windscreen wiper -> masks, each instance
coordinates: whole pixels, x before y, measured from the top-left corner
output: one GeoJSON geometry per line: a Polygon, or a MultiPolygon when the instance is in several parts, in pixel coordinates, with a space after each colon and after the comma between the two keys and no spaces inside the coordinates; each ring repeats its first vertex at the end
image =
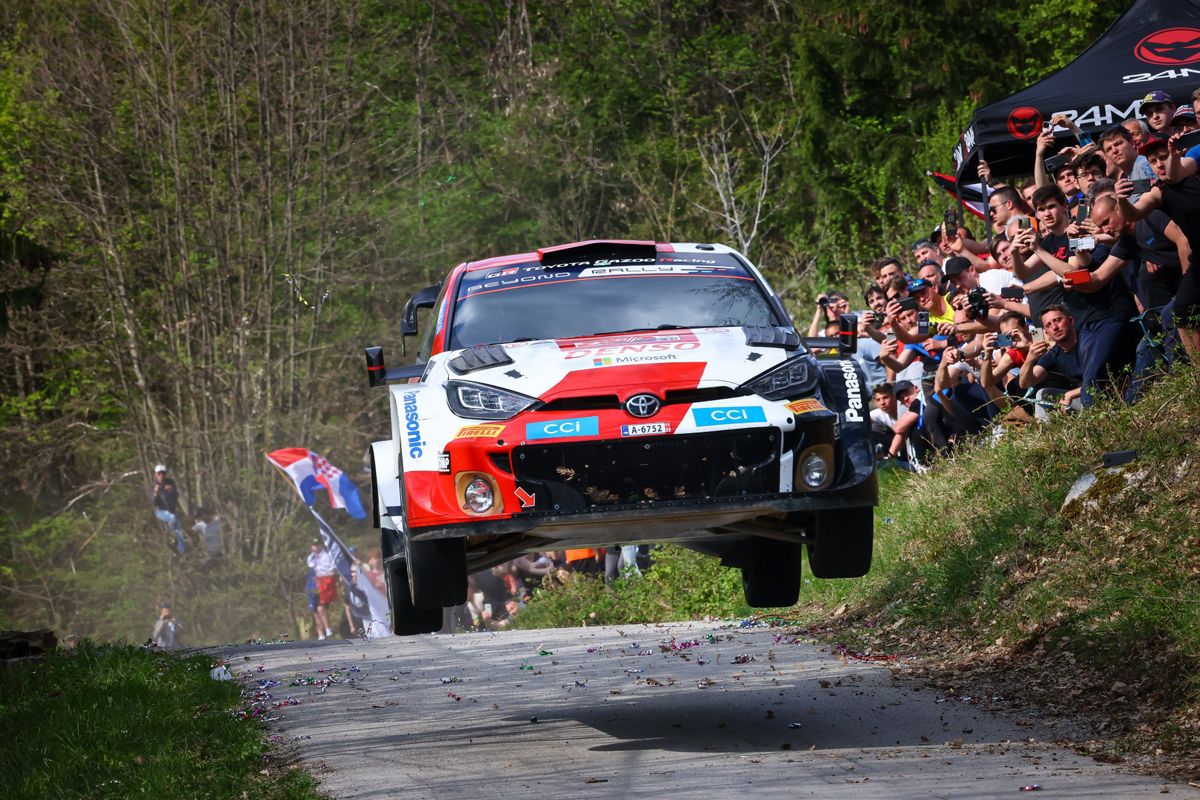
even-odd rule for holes
{"type": "Polygon", "coordinates": [[[643,327],[621,330],[605,331],[588,334],[591,336],[598,336],[645,332],[648,331],[674,330],[688,329],[695,326],[685,326],[667,323],[659,325],[655,327],[643,327]]]}

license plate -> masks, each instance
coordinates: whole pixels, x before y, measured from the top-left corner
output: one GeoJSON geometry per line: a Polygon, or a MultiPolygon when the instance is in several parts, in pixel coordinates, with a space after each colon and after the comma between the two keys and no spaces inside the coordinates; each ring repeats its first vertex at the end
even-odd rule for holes
{"type": "Polygon", "coordinates": [[[671,425],[668,423],[644,423],[640,424],[621,425],[621,437],[630,437],[667,434],[671,433],[671,425]]]}

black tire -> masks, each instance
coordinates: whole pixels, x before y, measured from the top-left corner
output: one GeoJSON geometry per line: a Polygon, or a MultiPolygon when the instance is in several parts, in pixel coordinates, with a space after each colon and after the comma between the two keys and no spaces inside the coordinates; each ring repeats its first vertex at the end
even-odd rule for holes
{"type": "Polygon", "coordinates": [[[824,579],[861,577],[867,574],[871,565],[873,549],[873,521],[874,511],[872,507],[864,507],[823,511],[816,513],[815,540],[807,545],[809,567],[815,577],[824,579]]]}
{"type": "Polygon", "coordinates": [[[747,542],[741,555],[743,588],[746,601],[751,607],[760,608],[793,606],[799,598],[801,579],[801,544],[755,537],[747,542]]]}
{"type": "Polygon", "coordinates": [[[466,538],[454,538],[419,541],[408,539],[406,552],[409,591],[414,605],[419,608],[428,609],[456,606],[467,602],[466,538]]]}
{"type": "Polygon", "coordinates": [[[394,634],[403,636],[435,632],[441,629],[443,622],[442,608],[433,609],[417,608],[411,603],[406,562],[401,559],[389,563],[386,570],[387,587],[392,616],[392,626],[394,634]]]}

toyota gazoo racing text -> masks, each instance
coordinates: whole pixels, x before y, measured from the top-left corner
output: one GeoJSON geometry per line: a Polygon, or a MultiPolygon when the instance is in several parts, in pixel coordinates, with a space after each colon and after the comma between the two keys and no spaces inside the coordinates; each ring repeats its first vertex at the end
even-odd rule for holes
{"type": "Polygon", "coordinates": [[[433,310],[414,366],[387,368],[381,347],[367,348],[368,381],[389,391],[392,437],[371,444],[374,521],[381,528],[394,629],[404,635],[440,629],[443,609],[466,601],[467,575],[527,552],[639,542],[676,542],[741,568],[746,598],[755,607],[788,606],[799,598],[802,548],[816,577],[860,577],[870,568],[876,486],[865,380],[852,358],[855,320],[846,315],[841,337],[803,340],[761,274],[740,254],[722,245],[591,241],[458,265],[441,284],[418,292],[403,310],[402,335],[416,334],[418,308],[433,310]]]}

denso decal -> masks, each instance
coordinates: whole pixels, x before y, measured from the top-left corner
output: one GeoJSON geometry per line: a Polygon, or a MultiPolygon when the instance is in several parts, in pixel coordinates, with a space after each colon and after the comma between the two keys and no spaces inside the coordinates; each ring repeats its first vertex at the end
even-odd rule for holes
{"type": "Polygon", "coordinates": [[[416,392],[409,392],[404,394],[402,398],[403,402],[404,430],[402,437],[408,449],[408,456],[415,459],[423,457],[423,449],[427,443],[423,441],[417,409],[416,392]]]}
{"type": "Polygon", "coordinates": [[[503,431],[505,426],[501,424],[495,425],[481,425],[467,426],[460,429],[455,437],[459,439],[464,438],[493,438],[499,436],[503,431]]]}
{"type": "Polygon", "coordinates": [[[822,404],[822,403],[814,398],[806,398],[799,400],[787,403],[785,407],[797,415],[801,415],[828,410],[822,404]]]}
{"type": "Polygon", "coordinates": [[[692,412],[694,423],[699,427],[766,422],[765,410],[761,407],[754,406],[750,407],[694,408],[692,412]]]}
{"type": "Polygon", "coordinates": [[[553,438],[599,436],[599,421],[597,416],[590,417],[562,419],[546,422],[526,423],[526,440],[536,440],[553,438]]]}
{"type": "Polygon", "coordinates": [[[843,414],[844,422],[859,422],[863,421],[862,411],[863,407],[863,400],[862,387],[853,361],[844,360],[839,361],[847,394],[847,408],[843,414]]]}

